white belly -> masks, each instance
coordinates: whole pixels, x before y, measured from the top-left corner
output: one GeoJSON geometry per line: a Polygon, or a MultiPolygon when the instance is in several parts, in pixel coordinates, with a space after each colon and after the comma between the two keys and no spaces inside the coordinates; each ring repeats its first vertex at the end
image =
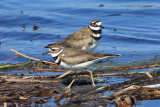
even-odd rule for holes
{"type": "Polygon", "coordinates": [[[85,46],[81,47],[83,48],[81,49],[89,52],[93,52],[91,51],[95,50],[99,43],[99,39],[98,41],[95,41],[94,38],[92,44],[87,47],[85,46]]]}
{"type": "Polygon", "coordinates": [[[61,60],[60,66],[61,66],[66,69],[77,70],[85,69],[86,68],[92,65],[93,64],[94,64],[100,60],[92,60],[94,61],[89,61],[84,63],[72,65],[67,64],[62,61],[61,60]]]}

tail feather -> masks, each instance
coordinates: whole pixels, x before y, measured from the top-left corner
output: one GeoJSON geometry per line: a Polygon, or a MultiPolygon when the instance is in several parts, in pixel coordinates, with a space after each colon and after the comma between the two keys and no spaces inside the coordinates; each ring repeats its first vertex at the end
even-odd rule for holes
{"type": "Polygon", "coordinates": [[[119,54],[103,54],[103,56],[99,57],[97,57],[97,60],[100,60],[108,58],[112,58],[117,57],[122,55],[119,54]]]}
{"type": "Polygon", "coordinates": [[[122,55],[118,54],[105,54],[103,58],[102,56],[100,59],[111,58],[117,57],[122,55]]]}
{"type": "Polygon", "coordinates": [[[104,54],[104,57],[109,57],[107,58],[113,57],[117,57],[122,55],[120,54],[104,54]]]}
{"type": "Polygon", "coordinates": [[[93,56],[101,58],[104,57],[113,57],[122,56],[119,54],[110,54],[98,53],[92,53],[92,55],[95,55],[93,56]]]}

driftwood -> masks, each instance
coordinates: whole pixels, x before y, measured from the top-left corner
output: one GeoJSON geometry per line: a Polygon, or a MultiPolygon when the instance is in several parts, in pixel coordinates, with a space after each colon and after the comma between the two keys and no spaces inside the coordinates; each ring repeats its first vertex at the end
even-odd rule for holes
{"type": "Polygon", "coordinates": [[[14,68],[17,70],[25,70],[36,71],[47,72],[45,71],[50,72],[69,72],[67,70],[53,69],[48,69],[38,68],[40,69],[36,68],[14,68]]]}
{"type": "Polygon", "coordinates": [[[47,78],[44,84],[44,81],[40,78],[36,77],[36,80],[40,80],[38,81],[32,80],[32,82],[29,80],[28,79],[30,78],[25,78],[18,76],[15,78],[11,76],[9,77],[10,76],[3,77],[5,76],[1,76],[0,79],[1,79],[0,83],[1,87],[0,92],[0,106],[14,106],[19,105],[24,106],[28,106],[33,102],[38,103],[36,104],[44,103],[48,102],[49,99],[56,94],[60,94],[63,93],[59,90],[53,88],[53,86],[60,86],[60,83],[57,84],[55,81],[51,81],[51,80],[47,82],[47,78]],[[14,81],[17,79],[19,81],[14,81]],[[36,98],[34,97],[31,96],[36,96],[36,98]],[[24,81],[24,80],[28,80],[28,81],[24,81]],[[50,87],[47,86],[51,85],[50,86],[50,87]],[[12,79],[9,79],[10,78],[12,79]],[[3,102],[5,103],[2,103],[3,102]]]}
{"type": "MultiPolygon", "coordinates": [[[[155,85],[141,86],[133,85],[119,91],[118,92],[111,95],[109,96],[117,96],[121,94],[128,92],[126,91],[134,90],[142,88],[151,88],[160,87],[160,84],[155,84],[155,85]]],[[[160,94],[160,91],[157,93],[160,94]]]]}
{"type": "MultiPolygon", "coordinates": [[[[135,103],[136,104],[137,100],[145,100],[158,99],[160,96],[159,94],[160,92],[158,88],[153,88],[154,87],[159,87],[160,85],[160,84],[151,85],[147,86],[138,86],[137,84],[142,82],[146,84],[146,82],[148,82],[147,84],[155,84],[150,81],[157,82],[158,78],[152,78],[152,79],[147,76],[146,73],[140,73],[137,75],[143,75],[146,77],[144,78],[142,77],[144,76],[138,77],[142,79],[140,80],[136,78],[131,81],[126,82],[122,83],[112,84],[111,85],[94,88],[92,86],[84,88],[84,87],[73,87],[69,90],[68,89],[64,89],[65,86],[61,83],[63,80],[63,78],[59,79],[53,79],[57,77],[58,76],[18,76],[14,75],[14,76],[10,75],[6,76],[1,74],[0,79],[1,79],[0,84],[2,87],[2,89],[0,89],[0,93],[1,99],[0,97],[0,102],[7,102],[7,105],[9,105],[9,102],[16,101],[18,106],[19,105],[21,104],[23,99],[23,104],[28,104],[28,101],[34,101],[39,104],[40,103],[45,103],[53,96],[55,96],[55,101],[53,102],[59,106],[61,106],[59,102],[61,100],[65,98],[67,98],[67,102],[66,100],[62,105],[62,106],[63,106],[80,104],[84,102],[88,102],[94,105],[95,102],[98,105],[104,105],[108,103],[114,103],[118,106],[123,105],[127,105],[132,107],[135,103]],[[103,96],[103,94],[99,94],[107,91],[109,90],[116,91],[116,93],[108,96],[103,96]],[[57,88],[55,87],[59,87],[63,88],[61,90],[56,90],[57,88]],[[30,96],[36,96],[37,98],[38,99],[34,99],[30,96]],[[39,95],[42,98],[38,98],[39,95]],[[120,88],[124,88],[120,90],[119,91],[120,88]],[[12,92],[10,93],[8,95],[8,92],[12,92]],[[136,85],[131,85],[131,84],[135,84],[136,85]],[[152,88],[148,88],[148,87],[152,87],[152,88]],[[47,98],[45,97],[48,96],[47,98]],[[104,103],[101,102],[106,102],[104,103]]],[[[76,75],[69,74],[68,75],[74,76],[76,75]]],[[[151,71],[150,75],[154,74],[151,71]]],[[[64,79],[68,77],[66,75],[64,79]]],[[[72,85],[73,81],[70,85],[72,85]]]]}
{"type": "Polygon", "coordinates": [[[156,63],[158,64],[150,65],[141,66],[129,67],[121,67],[113,69],[116,71],[117,70],[126,70],[137,69],[148,68],[159,67],[160,65],[160,64],[156,63]]]}
{"type": "MultiPolygon", "coordinates": [[[[70,93],[68,100],[63,105],[63,106],[67,106],[71,105],[76,104],[80,104],[84,102],[88,102],[91,104],[91,102],[95,102],[99,105],[103,104],[101,102],[103,101],[107,103],[114,103],[118,106],[124,106],[131,107],[135,104],[136,105],[137,100],[146,100],[159,99],[160,97],[159,91],[160,92],[159,88],[152,88],[155,87],[160,87],[160,84],[155,84],[160,82],[160,80],[159,78],[155,78],[157,76],[155,76],[156,74],[159,75],[159,71],[157,70],[158,71],[148,72],[153,78],[149,78],[151,77],[147,75],[146,72],[138,73],[129,73],[131,80],[128,81],[115,84],[108,85],[106,86],[98,87],[95,89],[89,90],[85,89],[84,91],[81,90],[80,92],[70,93]],[[93,95],[98,95],[96,94],[101,93],[108,91],[109,90],[115,91],[117,92],[108,96],[100,96],[96,97],[93,95]],[[155,85],[139,86],[141,85],[145,85],[147,84],[153,84],[155,85]],[[122,88],[124,89],[120,90],[118,90],[122,88]],[[149,96],[147,97],[145,99],[145,96],[149,96]],[[88,91],[87,92],[87,93],[84,92],[88,91]],[[102,101],[99,101],[100,100],[102,101]]],[[[123,74],[125,75],[121,75],[122,76],[129,75],[126,73],[123,74]]],[[[118,76],[116,75],[118,74],[108,74],[111,75],[118,76]]],[[[106,75],[108,76],[107,74],[105,74],[102,76],[106,75]]],[[[96,73],[95,75],[97,75],[96,73]]],[[[76,106],[78,105],[74,105],[76,106]]]]}
{"type": "Polygon", "coordinates": [[[53,79],[51,80],[46,80],[44,79],[50,76],[42,76],[44,77],[36,76],[22,76],[24,77],[20,76],[7,76],[3,75],[5,76],[0,76],[0,78],[6,81],[11,82],[25,82],[23,83],[30,82],[34,83],[32,82],[37,83],[35,82],[43,83],[56,82],[60,82],[60,80],[53,79]],[[35,79],[38,78],[40,79],[35,79]]]}

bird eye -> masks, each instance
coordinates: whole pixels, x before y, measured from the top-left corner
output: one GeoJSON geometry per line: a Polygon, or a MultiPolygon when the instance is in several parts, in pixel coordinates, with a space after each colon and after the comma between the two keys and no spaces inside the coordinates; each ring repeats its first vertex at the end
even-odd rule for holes
{"type": "Polygon", "coordinates": [[[52,51],[54,51],[56,50],[51,48],[52,51]]]}

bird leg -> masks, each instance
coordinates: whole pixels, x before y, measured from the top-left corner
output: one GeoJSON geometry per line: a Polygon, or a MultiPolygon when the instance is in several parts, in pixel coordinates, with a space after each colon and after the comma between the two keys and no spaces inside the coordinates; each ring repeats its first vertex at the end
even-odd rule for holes
{"type": "Polygon", "coordinates": [[[65,73],[55,78],[55,79],[59,79],[67,75],[71,72],[73,71],[69,71],[65,73]]]}
{"type": "Polygon", "coordinates": [[[93,75],[91,70],[85,70],[88,71],[90,73],[92,82],[93,87],[96,87],[94,81],[93,75]]]}
{"type": "MultiPolygon", "coordinates": [[[[75,80],[74,78],[72,81],[66,88],[70,90],[71,87],[75,80]]],[[[75,74],[77,78],[77,72],[75,70],[75,74]]]]}
{"type": "Polygon", "coordinates": [[[72,81],[66,88],[70,90],[71,87],[75,80],[73,79],[72,81]]]}

